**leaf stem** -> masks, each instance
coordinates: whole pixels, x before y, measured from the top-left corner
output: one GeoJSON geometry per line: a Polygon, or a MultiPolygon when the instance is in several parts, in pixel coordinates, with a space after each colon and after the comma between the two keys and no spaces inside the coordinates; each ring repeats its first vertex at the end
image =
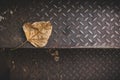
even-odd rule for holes
{"type": "Polygon", "coordinates": [[[15,50],[23,46],[24,46],[24,43],[25,45],[28,41],[27,40],[22,43],[22,44],[15,48],[14,48],[10,50],[15,50]]]}

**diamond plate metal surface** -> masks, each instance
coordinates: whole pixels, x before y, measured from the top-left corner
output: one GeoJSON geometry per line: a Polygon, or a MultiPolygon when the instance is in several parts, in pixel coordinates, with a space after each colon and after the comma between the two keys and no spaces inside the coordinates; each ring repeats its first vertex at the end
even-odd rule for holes
{"type": "MultiPolygon", "coordinates": [[[[17,46],[22,43],[25,39],[24,32],[23,34],[22,27],[23,23],[27,22],[40,21],[46,21],[50,20],[53,26],[53,30],[52,35],[46,47],[51,48],[72,48],[72,47],[76,48],[97,47],[108,48],[112,47],[113,48],[120,47],[120,40],[119,42],[120,36],[120,4],[119,6],[120,1],[118,0],[91,0],[92,1],[86,0],[74,0],[76,1],[68,0],[48,0],[44,2],[45,1],[33,1],[31,0],[23,4],[19,4],[19,6],[16,2],[16,5],[12,4],[10,6],[12,7],[8,7],[4,9],[3,10],[4,7],[1,8],[1,14],[4,18],[0,23],[0,47],[13,47],[17,46]],[[12,10],[12,12],[9,11],[12,10]],[[20,6],[22,5],[23,7],[20,6]]],[[[34,47],[29,44],[29,43],[24,46],[29,48],[34,47]]]]}
{"type": "MultiPolygon", "coordinates": [[[[1,55],[0,57],[4,58],[4,60],[2,59],[3,62],[5,60],[9,68],[10,72],[10,80],[50,80],[120,80],[120,50],[118,49],[57,49],[60,55],[60,60],[57,62],[55,61],[53,57],[49,54],[47,49],[19,49],[15,51],[6,50],[0,54],[1,55]]],[[[1,69],[0,72],[1,74],[1,69]]],[[[1,66],[1,62],[0,64],[1,66]]]]}

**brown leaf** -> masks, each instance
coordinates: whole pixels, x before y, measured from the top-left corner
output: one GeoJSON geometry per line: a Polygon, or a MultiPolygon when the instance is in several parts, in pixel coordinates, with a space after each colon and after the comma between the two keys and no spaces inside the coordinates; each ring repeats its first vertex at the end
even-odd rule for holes
{"type": "Polygon", "coordinates": [[[32,23],[26,23],[23,25],[23,29],[25,33],[25,35],[27,39],[27,41],[29,41],[33,46],[38,47],[42,47],[46,46],[47,43],[50,36],[52,32],[52,26],[50,22],[51,21],[44,22],[46,21],[42,21],[38,22],[35,22],[31,24],[32,23]]]}

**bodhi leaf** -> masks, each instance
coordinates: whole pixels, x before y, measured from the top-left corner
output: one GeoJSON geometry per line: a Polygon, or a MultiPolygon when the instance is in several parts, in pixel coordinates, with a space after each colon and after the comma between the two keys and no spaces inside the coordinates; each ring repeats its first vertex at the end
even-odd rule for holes
{"type": "Polygon", "coordinates": [[[50,22],[51,21],[44,22],[46,21],[42,21],[38,22],[35,22],[31,24],[32,23],[26,23],[23,25],[23,29],[28,42],[30,42],[33,46],[38,47],[42,47],[46,46],[46,45],[48,42],[48,40],[52,32],[52,26],[50,22]]]}
{"type": "Polygon", "coordinates": [[[30,42],[33,46],[37,47],[37,48],[46,46],[46,45],[48,42],[50,35],[51,37],[52,30],[52,26],[50,22],[51,21],[44,22],[46,21],[38,21],[40,22],[29,23],[25,23],[23,26],[23,30],[25,34],[27,40],[22,43],[22,44],[15,48],[14,48],[10,50],[14,50],[23,46],[25,46],[23,45],[27,42],[30,42]]]}

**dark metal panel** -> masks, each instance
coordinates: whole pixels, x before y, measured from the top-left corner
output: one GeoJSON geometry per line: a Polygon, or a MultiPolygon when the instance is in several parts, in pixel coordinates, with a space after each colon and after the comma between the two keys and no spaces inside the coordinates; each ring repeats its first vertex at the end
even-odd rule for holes
{"type": "MultiPolygon", "coordinates": [[[[48,51],[48,49],[19,49],[15,51],[11,51],[7,49],[6,50],[1,52],[0,55],[0,60],[2,55],[3,60],[1,61],[6,62],[6,66],[7,66],[9,70],[10,80],[50,80],[119,80],[120,78],[120,50],[118,49],[55,49],[59,52],[60,56],[60,59],[57,63],[54,59],[50,54],[48,51]]],[[[1,67],[2,66],[4,65],[0,63],[1,67]]],[[[5,66],[3,70],[7,70],[5,68],[5,66]]],[[[1,74],[1,69],[0,72],[1,74]]]]}
{"type": "MultiPolygon", "coordinates": [[[[44,1],[38,0],[33,0],[19,1],[19,2],[15,0],[12,2],[7,2],[3,1],[0,10],[0,47],[15,47],[22,43],[24,40],[25,42],[25,37],[22,29],[22,25],[26,22],[43,21],[48,21],[50,20],[53,26],[53,30],[52,35],[46,47],[49,48],[57,47],[58,48],[69,48],[73,47],[77,48],[96,47],[103,47],[101,48],[111,47],[115,48],[116,47],[120,47],[120,40],[119,42],[120,36],[120,11],[120,7],[119,5],[120,1],[118,0],[73,0],[75,1],[69,0],[48,0],[44,1]]],[[[28,43],[23,47],[30,47],[28,48],[34,47],[28,43]]]]}

